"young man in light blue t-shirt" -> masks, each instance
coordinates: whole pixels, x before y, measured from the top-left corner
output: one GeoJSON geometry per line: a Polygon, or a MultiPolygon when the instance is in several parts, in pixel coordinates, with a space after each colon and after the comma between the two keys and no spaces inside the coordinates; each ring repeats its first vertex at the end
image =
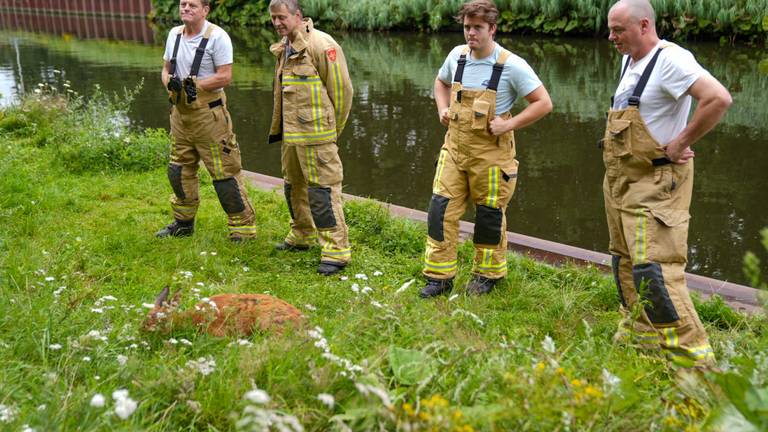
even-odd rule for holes
{"type": "Polygon", "coordinates": [[[448,130],[437,164],[429,210],[428,233],[423,273],[428,281],[419,294],[424,299],[451,291],[457,270],[457,250],[459,221],[469,199],[476,206],[476,222],[473,240],[476,252],[472,278],[466,289],[469,294],[487,294],[506,273],[506,225],[505,210],[512,196],[516,182],[518,163],[515,159],[514,131],[532,124],[551,111],[552,105],[547,91],[529,65],[521,58],[504,49],[494,41],[498,11],[492,1],[476,0],[463,4],[457,19],[463,24],[466,44],[452,50],[438,74],[434,89],[439,118],[448,130]],[[514,117],[509,111],[520,96],[528,102],[528,106],[514,117]]]}

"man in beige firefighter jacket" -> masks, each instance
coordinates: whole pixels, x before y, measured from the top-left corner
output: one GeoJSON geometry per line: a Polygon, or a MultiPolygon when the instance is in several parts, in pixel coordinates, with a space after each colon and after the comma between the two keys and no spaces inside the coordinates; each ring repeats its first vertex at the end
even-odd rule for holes
{"type": "Polygon", "coordinates": [[[206,20],[210,7],[209,0],[180,0],[180,18],[184,24],[171,30],[167,39],[161,80],[168,90],[171,104],[170,126],[173,141],[168,176],[173,192],[171,203],[175,221],[155,234],[159,238],[189,236],[194,232],[194,221],[199,204],[198,168],[201,159],[210,174],[221,205],[228,216],[229,239],[238,242],[255,236],[254,213],[241,177],[241,163],[240,150],[234,134],[223,88],[231,82],[233,55],[231,40],[225,31],[206,20]]]}
{"type": "Polygon", "coordinates": [[[457,270],[457,249],[459,220],[465,211],[467,201],[472,201],[476,209],[476,222],[473,240],[475,247],[473,276],[466,289],[471,294],[487,294],[507,272],[506,208],[515,188],[518,164],[515,158],[514,130],[523,128],[537,121],[551,111],[552,105],[547,91],[526,61],[505,49],[494,41],[498,11],[491,0],[470,1],[462,6],[458,18],[463,25],[466,44],[452,50],[438,74],[434,89],[439,118],[448,129],[437,163],[428,217],[428,233],[423,273],[428,281],[419,294],[425,299],[451,291],[457,270]],[[515,101],[522,96],[529,105],[514,117],[509,112],[515,101]]]}
{"type": "Polygon", "coordinates": [[[329,275],[339,272],[351,260],[351,250],[342,206],[341,187],[343,168],[338,153],[337,141],[343,130],[350,111],[353,91],[342,49],[332,37],[314,28],[311,19],[304,19],[297,0],[272,0],[270,4],[272,23],[282,40],[269,49],[277,57],[274,81],[274,106],[269,139],[270,143],[280,142],[282,169],[285,182],[284,191],[291,218],[290,231],[284,241],[276,246],[279,250],[306,250],[317,239],[321,246],[321,261],[317,270],[320,274],[329,275]]]}
{"type": "Polygon", "coordinates": [[[623,56],[618,87],[612,99],[603,142],[603,156],[606,172],[603,186],[614,274],[625,317],[616,338],[643,348],[662,349],[674,364],[685,367],[712,365],[714,356],[705,331],[692,303],[687,289],[684,272],[687,259],[687,240],[694,171],[693,152],[690,147],[717,124],[731,104],[731,97],[727,90],[698,63],[690,52],[674,44],[658,38],[655,28],[655,13],[648,0],[622,0],[612,7],[608,16],[609,38],[623,56]],[[688,118],[693,97],[699,103],[689,124],[688,118]]]}

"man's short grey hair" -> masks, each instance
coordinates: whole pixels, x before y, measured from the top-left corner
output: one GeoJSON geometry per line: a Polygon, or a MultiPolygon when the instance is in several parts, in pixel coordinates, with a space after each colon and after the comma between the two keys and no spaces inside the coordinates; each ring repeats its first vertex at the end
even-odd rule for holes
{"type": "Polygon", "coordinates": [[[629,11],[630,17],[637,21],[639,21],[646,17],[654,26],[656,22],[656,14],[649,0],[620,0],[613,5],[611,9],[621,5],[626,6],[629,11]]]}
{"type": "Polygon", "coordinates": [[[299,4],[298,0],[271,0],[269,6],[270,10],[281,6],[285,6],[290,13],[293,14],[297,12],[301,12],[301,8],[299,4]]]}

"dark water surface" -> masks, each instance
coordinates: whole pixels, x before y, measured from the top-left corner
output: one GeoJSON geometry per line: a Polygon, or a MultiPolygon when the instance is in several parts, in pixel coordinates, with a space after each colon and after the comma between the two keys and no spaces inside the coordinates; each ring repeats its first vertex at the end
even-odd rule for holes
{"type": "MultiPolygon", "coordinates": [[[[529,61],[551,93],[555,111],[534,126],[517,132],[518,158],[521,163],[517,190],[508,211],[509,230],[593,250],[606,251],[608,242],[601,190],[603,166],[596,144],[604,129],[604,114],[618,74],[618,56],[605,40],[541,39],[530,37],[501,37],[498,42],[529,61]]],[[[424,210],[428,207],[435,160],[446,130],[439,124],[431,92],[435,74],[451,47],[462,42],[461,34],[351,34],[337,37],[345,49],[355,89],[353,112],[339,144],[345,171],[345,191],[424,210]]],[[[744,284],[740,263],[745,250],[760,251],[759,230],[767,225],[768,143],[768,75],[758,67],[766,53],[760,49],[723,47],[713,44],[685,44],[705,67],[731,90],[736,102],[717,129],[696,145],[696,175],[689,243],[690,272],[744,284]]],[[[53,36],[0,32],[0,103],[8,103],[25,88],[28,92],[40,82],[61,83],[63,79],[71,81],[72,88],[87,97],[95,84],[110,92],[144,83],[133,104],[131,120],[140,126],[168,128],[167,103],[159,80],[163,48],[126,42],[86,41],[53,36]]],[[[267,48],[266,29],[259,34],[233,35],[235,46],[234,84],[228,89],[229,104],[242,147],[245,169],[280,177],[280,148],[266,143],[272,103],[271,94],[273,59],[267,48]]]]}

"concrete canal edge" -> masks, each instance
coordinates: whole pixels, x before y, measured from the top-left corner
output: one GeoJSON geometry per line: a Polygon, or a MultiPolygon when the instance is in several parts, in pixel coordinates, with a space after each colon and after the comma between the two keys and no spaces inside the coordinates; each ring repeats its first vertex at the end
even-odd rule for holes
{"type": "MultiPolygon", "coordinates": [[[[606,254],[553,242],[515,233],[508,232],[508,249],[552,265],[560,265],[571,263],[582,266],[594,266],[606,272],[610,272],[611,257],[606,254]]],[[[721,296],[730,307],[737,311],[747,313],[760,313],[762,309],[758,295],[758,290],[745,286],[689,273],[685,273],[689,289],[700,293],[704,299],[716,294],[721,296]]],[[[367,198],[344,194],[344,198],[348,200],[368,200],[377,202],[389,210],[391,215],[425,223],[427,219],[427,213],[422,211],[380,202],[367,198]]],[[[252,185],[260,189],[269,191],[283,187],[283,179],[243,170],[244,177],[249,180],[252,185]]],[[[460,221],[460,235],[464,240],[470,237],[474,229],[474,224],[470,222],[460,221]]]]}

